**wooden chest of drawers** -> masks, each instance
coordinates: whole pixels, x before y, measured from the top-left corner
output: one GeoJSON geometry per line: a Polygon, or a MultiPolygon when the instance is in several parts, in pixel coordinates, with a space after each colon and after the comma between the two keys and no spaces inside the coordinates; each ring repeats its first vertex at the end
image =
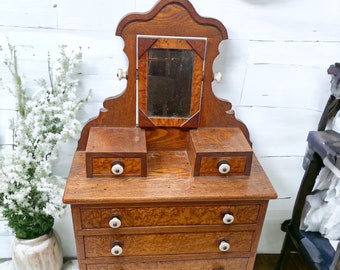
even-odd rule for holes
{"type": "Polygon", "coordinates": [[[128,72],[119,72],[118,77],[123,74],[128,79],[126,89],[121,95],[106,99],[98,117],[91,120],[84,126],[73,161],[64,193],[64,202],[71,205],[79,266],[81,270],[252,270],[268,201],[276,197],[276,193],[253,153],[247,127],[234,116],[230,102],[217,99],[212,90],[212,81],[216,74],[212,73],[214,60],[217,55],[220,42],[227,38],[227,30],[217,19],[200,17],[189,0],[160,0],[149,13],[128,15],[122,19],[117,28],[116,34],[124,39],[124,49],[129,61],[128,72]]]}
{"type": "Polygon", "coordinates": [[[218,269],[252,269],[268,201],[276,195],[258,163],[254,157],[251,176],[225,177],[193,177],[186,152],[176,151],[172,152],[153,152],[148,155],[149,170],[148,177],[127,177],[116,180],[111,178],[87,179],[84,168],[85,152],[76,152],[63,200],[67,203],[71,203],[79,265],[81,270],[146,269],[209,269],[213,270],[218,269]],[[171,164],[181,169],[175,172],[170,170],[159,176],[159,169],[164,159],[171,159],[171,164]]]}

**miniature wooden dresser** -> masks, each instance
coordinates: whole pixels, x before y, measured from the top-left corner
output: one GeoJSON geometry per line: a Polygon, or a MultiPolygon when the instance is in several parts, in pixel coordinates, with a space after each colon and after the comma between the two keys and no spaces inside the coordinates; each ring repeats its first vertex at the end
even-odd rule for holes
{"type": "Polygon", "coordinates": [[[64,202],[71,205],[79,266],[80,270],[190,269],[233,270],[252,269],[269,199],[276,199],[276,193],[253,153],[247,127],[230,113],[231,103],[216,98],[211,88],[213,78],[212,63],[218,52],[218,44],[227,37],[227,31],[218,20],[200,17],[187,0],[161,0],[148,14],[129,14],[119,23],[116,34],[123,37],[125,44],[125,52],[130,60],[128,72],[120,72],[127,80],[127,88],[120,97],[105,99],[104,106],[98,117],[88,122],[83,129],[71,168],[64,195],[64,202]]]}

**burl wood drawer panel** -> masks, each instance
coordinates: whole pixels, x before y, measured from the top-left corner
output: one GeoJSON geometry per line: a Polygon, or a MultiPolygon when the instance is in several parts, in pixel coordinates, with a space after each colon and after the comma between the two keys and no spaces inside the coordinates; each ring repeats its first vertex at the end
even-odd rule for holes
{"type": "Polygon", "coordinates": [[[229,175],[242,175],[246,169],[247,159],[246,157],[240,157],[202,157],[201,160],[200,170],[199,175],[204,176],[213,175],[217,175],[219,174],[218,170],[218,166],[220,162],[226,161],[230,166],[230,170],[228,174],[229,175]]]}
{"type": "Polygon", "coordinates": [[[111,248],[117,244],[122,247],[122,253],[119,257],[126,256],[168,255],[211,253],[249,252],[250,252],[251,248],[254,231],[242,231],[238,232],[211,232],[189,233],[174,233],[152,234],[145,234],[127,235],[123,234],[94,236],[84,236],[85,256],[87,258],[110,257],[117,257],[111,254],[111,248]],[[230,246],[229,250],[223,252],[218,248],[221,240],[224,240],[228,242],[230,246]]]}
{"type": "Polygon", "coordinates": [[[113,208],[85,208],[80,210],[81,216],[82,229],[109,228],[109,222],[112,217],[118,217],[121,222],[121,228],[126,227],[167,226],[201,225],[223,225],[223,218],[225,214],[231,214],[234,218],[232,224],[253,224],[257,223],[258,216],[260,205],[255,204],[253,205],[237,205],[215,206],[196,206],[178,207],[174,206],[170,207],[144,208],[135,207],[113,208]]]}
{"type": "Polygon", "coordinates": [[[138,263],[124,263],[106,264],[88,265],[86,270],[235,270],[246,269],[248,262],[248,258],[229,258],[225,259],[199,260],[177,261],[164,261],[160,262],[138,263]]]}
{"type": "Polygon", "coordinates": [[[140,176],[142,173],[142,159],[140,158],[132,158],[112,157],[93,157],[92,162],[93,169],[92,171],[93,177],[99,177],[99,176],[103,177],[126,176],[140,176]],[[120,175],[116,175],[112,173],[111,168],[112,170],[112,165],[114,162],[118,162],[122,165],[124,169],[122,173],[120,175]]]}

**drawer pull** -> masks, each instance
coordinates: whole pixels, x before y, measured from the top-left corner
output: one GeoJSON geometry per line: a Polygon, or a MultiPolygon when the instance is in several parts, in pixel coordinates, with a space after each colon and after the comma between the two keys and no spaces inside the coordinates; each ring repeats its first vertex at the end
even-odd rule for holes
{"type": "Polygon", "coordinates": [[[124,170],[123,164],[121,162],[117,162],[117,161],[113,163],[111,170],[114,175],[119,175],[123,174],[124,170]]]}
{"type": "Polygon", "coordinates": [[[118,256],[122,254],[123,250],[121,246],[117,244],[113,246],[111,250],[111,252],[114,256],[118,256]]]}
{"type": "Polygon", "coordinates": [[[114,229],[116,229],[120,227],[121,225],[121,220],[117,217],[113,217],[109,222],[109,226],[114,229]]]}
{"type": "Polygon", "coordinates": [[[230,166],[227,161],[220,161],[218,164],[218,170],[220,174],[225,174],[229,173],[230,169],[231,169],[230,166]]]}
{"type": "Polygon", "coordinates": [[[222,221],[223,219],[223,223],[226,224],[232,224],[234,221],[234,216],[232,214],[228,213],[224,215],[222,221]]]}
{"type": "Polygon", "coordinates": [[[219,243],[219,250],[223,252],[225,252],[229,250],[230,249],[230,245],[227,241],[223,240],[219,243]]]}

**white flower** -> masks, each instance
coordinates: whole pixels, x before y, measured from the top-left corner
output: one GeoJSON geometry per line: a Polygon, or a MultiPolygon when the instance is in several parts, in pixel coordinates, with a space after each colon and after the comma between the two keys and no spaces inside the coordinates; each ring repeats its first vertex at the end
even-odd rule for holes
{"type": "MultiPolygon", "coordinates": [[[[52,160],[58,157],[57,145],[77,137],[81,129],[81,124],[76,118],[76,112],[86,100],[78,97],[77,92],[78,79],[76,79],[81,58],[80,53],[71,52],[71,57],[66,54],[64,45],[61,49],[61,56],[56,63],[52,64],[49,58],[49,71],[50,79],[49,83],[42,79],[37,81],[39,88],[33,95],[27,97],[27,93],[34,92],[25,89],[20,80],[16,79],[11,91],[18,99],[19,118],[13,127],[15,132],[14,143],[15,147],[14,151],[5,150],[1,151],[0,160],[0,213],[10,220],[13,214],[34,217],[36,213],[47,215],[57,219],[61,217],[65,207],[62,202],[63,186],[64,180],[52,173],[52,160]],[[24,98],[20,100],[19,95],[24,98]]],[[[9,69],[20,78],[18,72],[9,60],[7,61],[9,69]]],[[[12,46],[12,57],[16,57],[12,46]]]]}

